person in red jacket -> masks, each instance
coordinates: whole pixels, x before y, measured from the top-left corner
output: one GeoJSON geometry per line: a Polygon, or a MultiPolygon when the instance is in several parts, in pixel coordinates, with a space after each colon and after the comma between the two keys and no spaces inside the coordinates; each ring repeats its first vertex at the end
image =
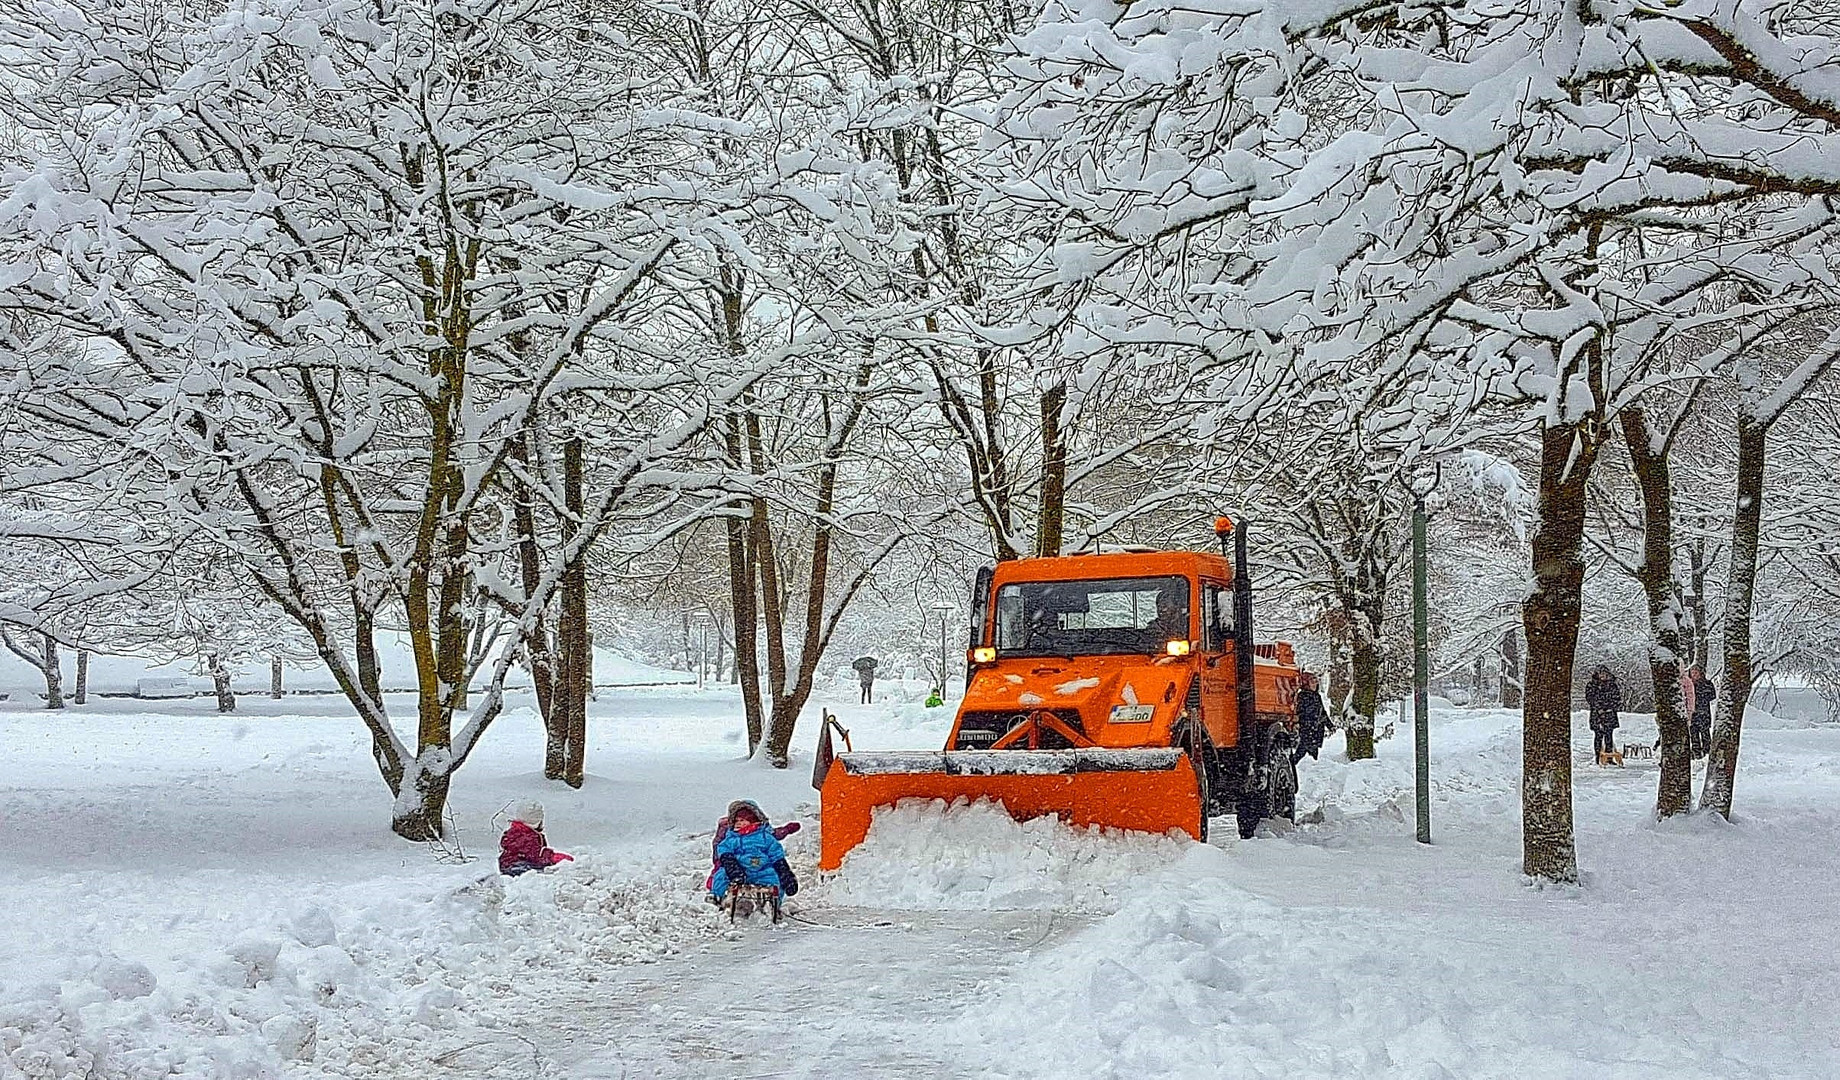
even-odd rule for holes
{"type": "Polygon", "coordinates": [[[531,871],[547,869],[564,861],[573,861],[570,854],[551,850],[542,831],[545,811],[540,803],[532,801],[520,805],[515,812],[512,822],[502,837],[499,866],[502,875],[515,876],[531,871]]]}

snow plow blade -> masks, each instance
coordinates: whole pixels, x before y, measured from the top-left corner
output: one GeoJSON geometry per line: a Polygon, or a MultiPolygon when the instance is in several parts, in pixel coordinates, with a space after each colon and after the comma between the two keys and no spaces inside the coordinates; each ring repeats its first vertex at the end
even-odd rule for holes
{"type": "Polygon", "coordinates": [[[1199,839],[1201,805],[1195,771],[1184,750],[1170,748],[1083,750],[998,750],[856,753],[839,754],[830,762],[821,786],[821,872],[836,872],[846,854],[867,836],[875,809],[908,800],[996,800],[1018,821],[1054,814],[1076,827],[1094,826],[1157,833],[1180,829],[1199,839]]]}

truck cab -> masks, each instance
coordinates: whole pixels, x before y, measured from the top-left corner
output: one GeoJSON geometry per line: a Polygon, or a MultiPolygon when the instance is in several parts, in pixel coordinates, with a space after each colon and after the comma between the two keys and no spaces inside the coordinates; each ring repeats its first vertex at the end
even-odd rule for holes
{"type": "Polygon", "coordinates": [[[1007,561],[978,575],[967,685],[947,750],[1178,747],[1206,770],[1202,779],[1210,814],[1240,808],[1245,791],[1259,791],[1259,731],[1293,716],[1298,671],[1290,644],[1250,646],[1249,597],[1236,590],[1233,564],[1219,554],[1180,552],[1127,552],[1007,561]],[[1250,670],[1250,693],[1242,694],[1242,672],[1250,670]],[[1251,717],[1242,724],[1241,712],[1250,704],[1251,717]]]}

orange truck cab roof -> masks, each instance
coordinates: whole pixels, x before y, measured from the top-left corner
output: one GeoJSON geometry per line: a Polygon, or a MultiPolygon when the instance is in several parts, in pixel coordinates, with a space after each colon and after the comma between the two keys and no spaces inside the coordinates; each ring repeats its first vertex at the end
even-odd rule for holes
{"type": "Polygon", "coordinates": [[[1222,582],[1232,582],[1232,562],[1217,554],[1187,551],[1122,551],[1107,553],[1010,560],[996,565],[993,582],[999,586],[1005,583],[1164,576],[1202,577],[1222,582]]]}

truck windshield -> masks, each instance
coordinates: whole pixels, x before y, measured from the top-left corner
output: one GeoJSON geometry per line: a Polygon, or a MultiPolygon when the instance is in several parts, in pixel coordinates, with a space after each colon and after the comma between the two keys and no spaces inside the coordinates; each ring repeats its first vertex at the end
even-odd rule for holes
{"type": "Polygon", "coordinates": [[[1016,656],[1162,653],[1169,640],[1189,638],[1191,586],[1182,576],[1098,580],[1012,583],[1002,586],[997,595],[994,644],[1000,654],[1016,656]]]}

